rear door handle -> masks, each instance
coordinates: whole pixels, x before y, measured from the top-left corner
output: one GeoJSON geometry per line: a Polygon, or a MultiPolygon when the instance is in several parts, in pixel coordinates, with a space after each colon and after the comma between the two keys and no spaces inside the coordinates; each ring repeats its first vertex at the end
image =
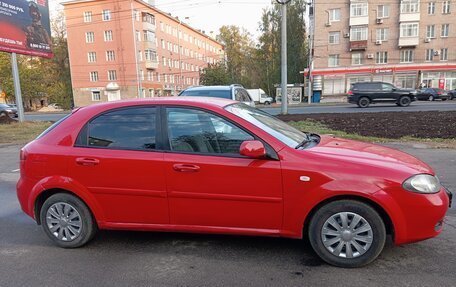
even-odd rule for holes
{"type": "Polygon", "coordinates": [[[76,162],[78,165],[87,166],[93,166],[98,165],[100,161],[98,159],[92,158],[78,158],[77,157],[76,162]]]}
{"type": "Polygon", "coordinates": [[[200,169],[200,167],[196,165],[190,164],[174,164],[173,167],[174,170],[180,172],[198,172],[200,169]]]}

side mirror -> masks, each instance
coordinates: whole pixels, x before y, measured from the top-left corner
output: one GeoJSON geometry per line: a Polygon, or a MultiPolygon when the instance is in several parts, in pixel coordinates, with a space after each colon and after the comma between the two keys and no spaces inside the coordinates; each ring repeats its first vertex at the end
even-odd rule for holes
{"type": "Polygon", "coordinates": [[[392,91],[396,91],[398,89],[396,88],[392,88],[392,91]]]}
{"type": "Polygon", "coordinates": [[[266,156],[266,150],[264,144],[260,141],[255,140],[251,141],[245,141],[241,144],[240,149],[240,154],[247,157],[257,159],[265,158],[266,156]]]}

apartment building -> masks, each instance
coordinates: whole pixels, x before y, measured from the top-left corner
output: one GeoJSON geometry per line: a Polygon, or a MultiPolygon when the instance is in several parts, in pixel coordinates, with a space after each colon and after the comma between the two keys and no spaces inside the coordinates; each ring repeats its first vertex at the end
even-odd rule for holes
{"type": "Polygon", "coordinates": [[[456,1],[435,0],[355,0],[315,0],[314,13],[315,20],[314,51],[314,68],[311,75],[323,84],[322,95],[341,95],[347,92],[352,83],[363,81],[380,81],[389,82],[404,88],[416,88],[420,86],[439,87],[452,90],[456,88],[456,34],[456,1]]]}
{"type": "Polygon", "coordinates": [[[175,17],[156,8],[153,1],[127,0],[76,0],[63,3],[66,21],[69,56],[75,106],[84,106],[98,102],[141,97],[142,98],[175,95],[186,87],[199,84],[200,71],[209,64],[218,62],[224,57],[222,45],[204,33],[191,27],[175,17]]]}

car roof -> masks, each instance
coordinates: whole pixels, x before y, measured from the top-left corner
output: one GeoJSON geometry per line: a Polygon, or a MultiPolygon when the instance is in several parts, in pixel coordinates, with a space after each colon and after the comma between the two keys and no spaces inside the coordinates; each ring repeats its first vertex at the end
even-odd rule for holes
{"type": "Polygon", "coordinates": [[[228,91],[231,90],[232,86],[198,86],[194,87],[190,87],[185,90],[186,91],[201,91],[218,90],[224,90],[228,91]]]}
{"type": "Polygon", "coordinates": [[[199,107],[204,108],[204,107],[209,108],[222,108],[226,106],[237,102],[229,99],[208,97],[160,97],[158,98],[136,99],[121,100],[110,102],[106,102],[92,105],[81,108],[85,110],[91,109],[100,110],[106,110],[125,107],[147,105],[179,105],[199,107]]]}

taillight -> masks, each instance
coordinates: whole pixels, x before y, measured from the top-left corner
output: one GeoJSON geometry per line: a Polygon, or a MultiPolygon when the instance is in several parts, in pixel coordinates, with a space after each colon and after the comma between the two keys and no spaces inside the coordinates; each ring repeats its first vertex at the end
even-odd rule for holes
{"type": "Polygon", "coordinates": [[[25,150],[21,149],[20,152],[20,159],[21,161],[25,161],[27,157],[27,152],[25,150]]]}
{"type": "Polygon", "coordinates": [[[349,90],[348,93],[348,95],[353,95],[353,91],[351,90],[349,90]]]}

